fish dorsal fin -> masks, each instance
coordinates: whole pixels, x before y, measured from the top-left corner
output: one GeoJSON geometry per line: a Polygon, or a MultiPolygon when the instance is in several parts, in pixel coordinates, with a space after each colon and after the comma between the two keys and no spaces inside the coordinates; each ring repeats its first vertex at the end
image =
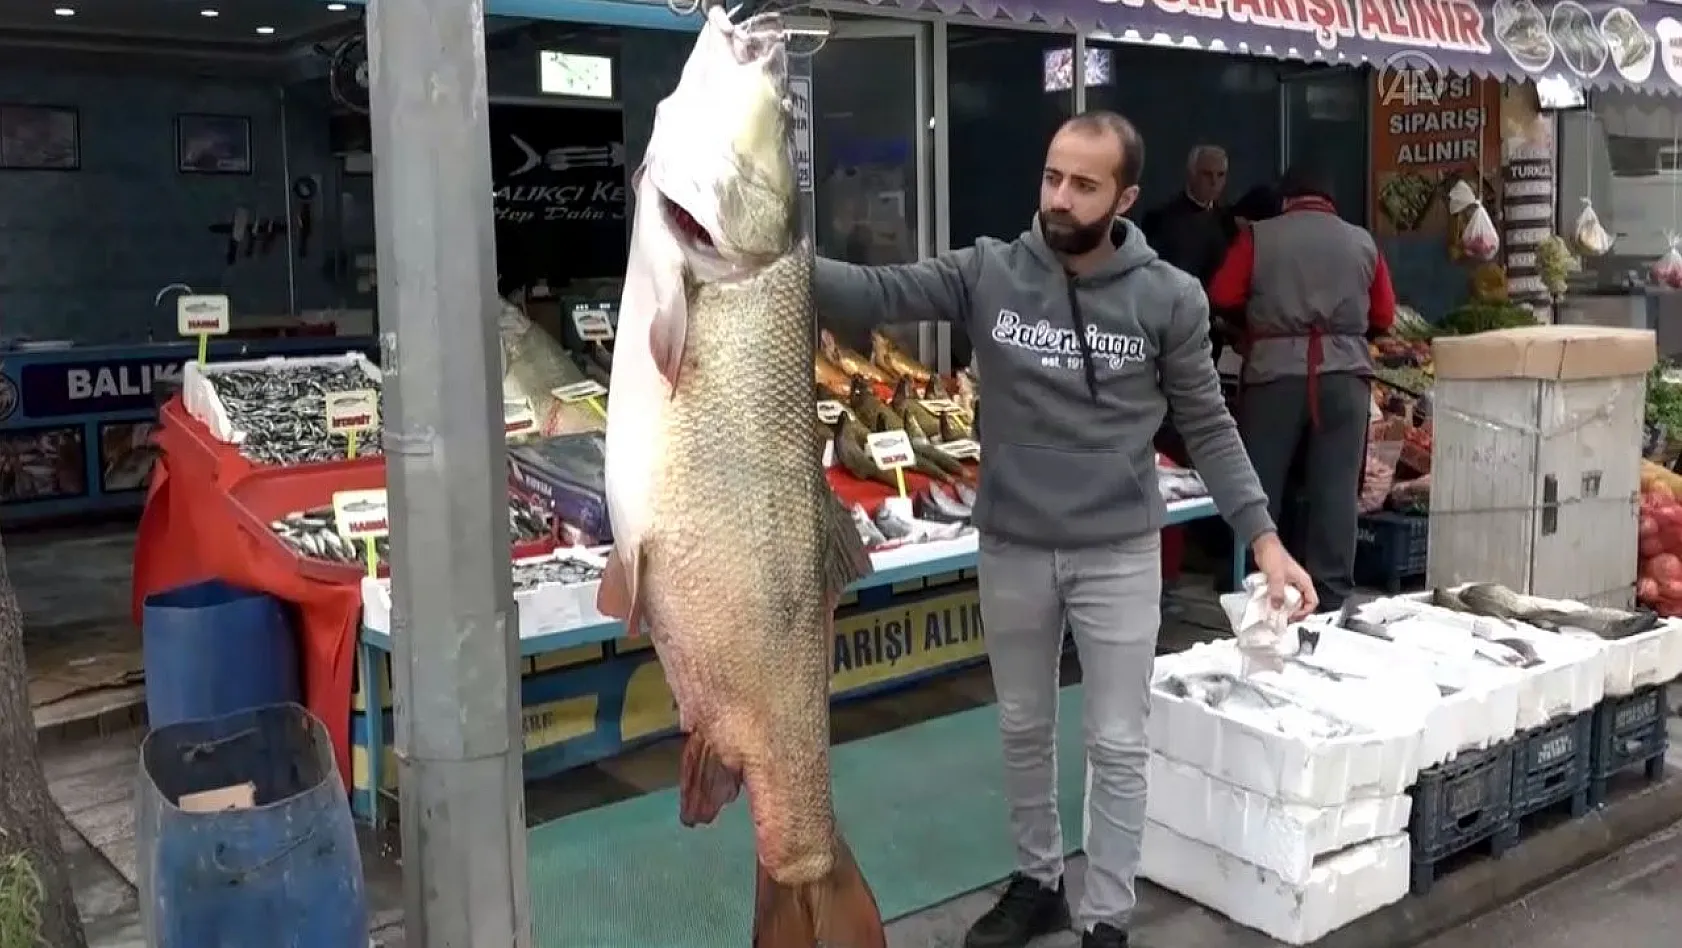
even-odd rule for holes
{"type": "Polygon", "coordinates": [[[823,534],[825,538],[823,566],[824,590],[829,602],[834,602],[847,587],[870,574],[873,570],[869,555],[849,512],[842,506],[838,498],[826,486],[823,492],[823,534]]]}

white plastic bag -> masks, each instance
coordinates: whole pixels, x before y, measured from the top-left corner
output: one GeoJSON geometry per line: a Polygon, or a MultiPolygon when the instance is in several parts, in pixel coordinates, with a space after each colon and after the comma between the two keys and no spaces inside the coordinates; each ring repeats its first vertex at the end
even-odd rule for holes
{"type": "Polygon", "coordinates": [[[1589,257],[1599,257],[1610,251],[1614,239],[1604,228],[1589,198],[1582,198],[1583,207],[1575,222],[1573,230],[1573,240],[1580,253],[1589,257]]]}
{"type": "Polygon", "coordinates": [[[1488,214],[1472,186],[1463,180],[1457,182],[1451,189],[1448,196],[1448,208],[1451,215],[1458,215],[1469,210],[1470,214],[1458,238],[1459,249],[1466,258],[1478,261],[1489,261],[1494,259],[1500,247],[1499,237],[1488,214]]]}
{"type": "Polygon", "coordinates": [[[1263,670],[1277,670],[1283,667],[1283,659],[1296,653],[1296,643],[1293,636],[1287,636],[1290,616],[1301,604],[1301,594],[1293,587],[1286,587],[1284,608],[1275,609],[1269,601],[1267,582],[1263,574],[1255,573],[1245,577],[1243,591],[1222,595],[1220,602],[1233,629],[1239,650],[1244,657],[1244,673],[1263,670]]]}
{"type": "Polygon", "coordinates": [[[1656,283],[1664,287],[1674,289],[1682,289],[1682,252],[1677,247],[1682,240],[1676,233],[1667,234],[1669,248],[1651,267],[1651,273],[1656,283]]]}

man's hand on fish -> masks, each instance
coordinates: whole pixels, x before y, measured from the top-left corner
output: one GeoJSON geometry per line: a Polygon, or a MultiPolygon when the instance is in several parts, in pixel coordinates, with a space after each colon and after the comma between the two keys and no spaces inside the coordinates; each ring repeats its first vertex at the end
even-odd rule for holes
{"type": "Polygon", "coordinates": [[[1251,545],[1258,569],[1266,579],[1270,604],[1276,608],[1284,608],[1287,601],[1286,588],[1295,588],[1300,595],[1300,605],[1291,614],[1290,621],[1297,621],[1313,614],[1318,606],[1318,598],[1311,578],[1303,568],[1287,551],[1276,532],[1270,531],[1256,538],[1251,545]]]}

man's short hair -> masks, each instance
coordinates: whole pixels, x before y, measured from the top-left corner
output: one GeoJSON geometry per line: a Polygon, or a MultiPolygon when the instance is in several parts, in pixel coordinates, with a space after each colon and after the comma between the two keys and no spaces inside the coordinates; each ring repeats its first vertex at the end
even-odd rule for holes
{"type": "Polygon", "coordinates": [[[1144,159],[1144,145],[1142,137],[1132,122],[1120,114],[1109,110],[1096,109],[1083,112],[1065,121],[1062,128],[1094,133],[1106,133],[1114,136],[1119,142],[1121,158],[1116,171],[1116,178],[1120,189],[1136,186],[1141,178],[1144,159]]]}
{"type": "Polygon", "coordinates": [[[1201,161],[1205,158],[1217,159],[1223,165],[1228,164],[1228,157],[1226,151],[1220,146],[1208,144],[1200,144],[1191,149],[1188,155],[1187,162],[1188,171],[1195,170],[1201,161]]]}
{"type": "Polygon", "coordinates": [[[1303,197],[1320,197],[1329,200],[1333,198],[1329,177],[1324,170],[1316,165],[1307,163],[1297,163],[1288,168],[1282,177],[1279,187],[1280,196],[1286,200],[1303,197]]]}

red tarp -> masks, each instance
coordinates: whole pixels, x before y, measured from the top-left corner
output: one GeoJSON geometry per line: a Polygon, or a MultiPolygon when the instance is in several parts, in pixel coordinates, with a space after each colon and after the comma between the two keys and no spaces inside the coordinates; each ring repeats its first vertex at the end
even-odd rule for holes
{"type": "Polygon", "coordinates": [[[140,625],[145,597],[154,593],[208,579],[219,579],[240,587],[266,593],[297,606],[303,693],[307,707],[324,722],[333,742],[339,770],[348,783],[351,772],[349,732],[353,661],[361,611],[361,594],[358,582],[328,582],[299,574],[295,557],[284,556],[272,544],[259,542],[236,518],[227,490],[253,470],[233,446],[212,443],[201,426],[188,418],[178,396],[165,406],[156,440],[162,452],[154,468],[135,548],[132,599],[133,620],[140,625]]]}

